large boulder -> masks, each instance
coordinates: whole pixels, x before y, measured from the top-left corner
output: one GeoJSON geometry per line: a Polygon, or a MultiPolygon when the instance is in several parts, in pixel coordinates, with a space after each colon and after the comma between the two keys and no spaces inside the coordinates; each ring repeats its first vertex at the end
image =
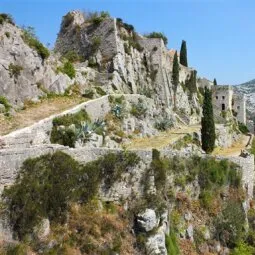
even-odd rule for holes
{"type": "Polygon", "coordinates": [[[139,228],[143,230],[144,231],[148,232],[152,230],[157,227],[158,227],[159,223],[159,219],[158,219],[154,210],[150,209],[146,209],[145,211],[137,215],[137,221],[139,228]]]}

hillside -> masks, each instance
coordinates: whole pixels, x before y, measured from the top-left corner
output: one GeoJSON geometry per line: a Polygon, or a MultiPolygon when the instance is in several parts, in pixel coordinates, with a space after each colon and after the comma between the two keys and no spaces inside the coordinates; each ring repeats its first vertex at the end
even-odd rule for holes
{"type": "Polygon", "coordinates": [[[231,111],[214,111],[212,100],[212,82],[204,78],[199,78],[195,69],[181,64],[181,54],[166,47],[167,39],[160,31],[141,36],[134,27],[121,19],[112,17],[106,12],[85,13],[80,11],[72,11],[63,16],[54,50],[50,51],[40,43],[32,28],[22,29],[15,25],[11,17],[0,13],[0,76],[0,135],[0,255],[201,255],[249,255],[255,253],[255,209],[253,195],[255,177],[253,136],[240,132],[237,121],[231,111]],[[212,155],[203,151],[204,135],[213,140],[212,155]],[[202,113],[209,120],[210,132],[201,131],[202,113]]]}

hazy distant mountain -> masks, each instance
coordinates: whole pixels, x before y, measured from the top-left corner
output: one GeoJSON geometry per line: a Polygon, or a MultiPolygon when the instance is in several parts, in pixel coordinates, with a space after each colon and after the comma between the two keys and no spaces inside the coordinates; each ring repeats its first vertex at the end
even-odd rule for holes
{"type": "Polygon", "coordinates": [[[247,82],[239,85],[237,86],[235,86],[236,91],[238,91],[238,92],[246,95],[247,99],[247,109],[249,114],[253,116],[251,117],[255,117],[255,79],[252,80],[247,82]]]}

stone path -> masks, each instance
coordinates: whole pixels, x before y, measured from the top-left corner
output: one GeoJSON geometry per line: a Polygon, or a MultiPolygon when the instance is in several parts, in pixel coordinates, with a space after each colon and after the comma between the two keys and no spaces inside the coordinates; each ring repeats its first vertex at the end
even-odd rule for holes
{"type": "Polygon", "coordinates": [[[172,129],[168,131],[165,132],[161,132],[159,135],[151,137],[139,138],[132,139],[130,143],[126,144],[124,144],[125,148],[128,149],[133,150],[131,149],[151,150],[152,148],[161,149],[171,144],[184,137],[185,135],[200,131],[201,127],[200,125],[192,125],[190,126],[181,126],[180,128],[176,129],[172,129]]]}
{"type": "Polygon", "coordinates": [[[239,156],[242,150],[246,149],[246,145],[247,145],[250,139],[250,136],[246,135],[242,135],[241,138],[230,147],[228,148],[217,148],[213,151],[212,155],[227,156],[239,156]]]}
{"type": "Polygon", "coordinates": [[[0,135],[4,135],[16,130],[26,127],[30,126],[35,123],[43,119],[56,114],[60,113],[73,107],[74,106],[86,101],[84,98],[78,97],[55,97],[57,98],[46,99],[39,103],[29,105],[25,110],[21,110],[16,113],[14,117],[6,117],[2,115],[0,117],[0,135]]]}

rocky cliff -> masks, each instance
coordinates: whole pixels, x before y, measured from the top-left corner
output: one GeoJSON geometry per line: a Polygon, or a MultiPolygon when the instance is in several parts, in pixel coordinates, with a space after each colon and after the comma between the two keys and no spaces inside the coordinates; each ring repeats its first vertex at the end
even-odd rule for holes
{"type": "Polygon", "coordinates": [[[5,21],[0,26],[0,95],[6,97],[9,102],[13,105],[21,106],[26,100],[33,100],[37,101],[39,97],[45,95],[45,91],[60,93],[72,83],[70,78],[66,75],[62,73],[56,73],[55,70],[58,61],[52,56],[40,54],[39,49],[35,47],[35,40],[39,47],[43,48],[44,46],[40,44],[38,40],[32,37],[32,35],[27,31],[16,26],[12,23],[5,21]]]}
{"type": "MultiPolygon", "coordinates": [[[[54,52],[50,53],[36,38],[31,29],[20,29],[5,15],[0,15],[1,56],[0,63],[1,80],[0,87],[1,102],[5,96],[12,105],[20,106],[26,100],[36,101],[53,94],[65,94],[68,98],[74,87],[79,96],[92,99],[57,115],[53,115],[34,124],[1,137],[0,142],[0,189],[1,197],[0,220],[0,254],[11,254],[133,254],[161,255],[174,254],[209,254],[226,255],[230,253],[239,254],[244,249],[252,255],[254,243],[254,224],[255,212],[253,198],[254,172],[254,156],[243,151],[240,156],[206,156],[201,149],[200,125],[202,96],[199,89],[213,84],[205,79],[197,79],[195,70],[179,65],[179,83],[174,87],[172,80],[173,51],[167,49],[162,38],[150,38],[138,34],[132,25],[111,17],[106,13],[84,14],[78,11],[72,11],[63,17],[54,52]],[[140,145],[128,151],[127,147],[135,144],[140,145]]],[[[237,134],[231,123],[217,125],[217,147],[229,147],[237,134]]]]}
{"type": "MultiPolygon", "coordinates": [[[[80,56],[80,58],[86,60],[85,65],[93,67],[97,70],[96,83],[108,92],[118,93],[134,93],[143,94],[154,99],[158,107],[164,107],[171,111],[181,112],[188,117],[188,121],[198,121],[200,114],[196,115],[200,110],[197,93],[190,93],[188,86],[184,92],[185,86],[177,86],[177,91],[172,84],[172,61],[170,53],[161,38],[147,38],[140,35],[135,31],[133,26],[125,23],[120,19],[115,19],[103,14],[95,17],[88,17],[80,12],[74,11],[64,16],[62,22],[60,32],[57,39],[55,50],[63,55],[74,52],[80,56]],[[194,115],[190,118],[191,112],[192,107],[194,115]]],[[[184,83],[188,81],[193,71],[192,69],[180,65],[180,83],[184,83]]]]}

